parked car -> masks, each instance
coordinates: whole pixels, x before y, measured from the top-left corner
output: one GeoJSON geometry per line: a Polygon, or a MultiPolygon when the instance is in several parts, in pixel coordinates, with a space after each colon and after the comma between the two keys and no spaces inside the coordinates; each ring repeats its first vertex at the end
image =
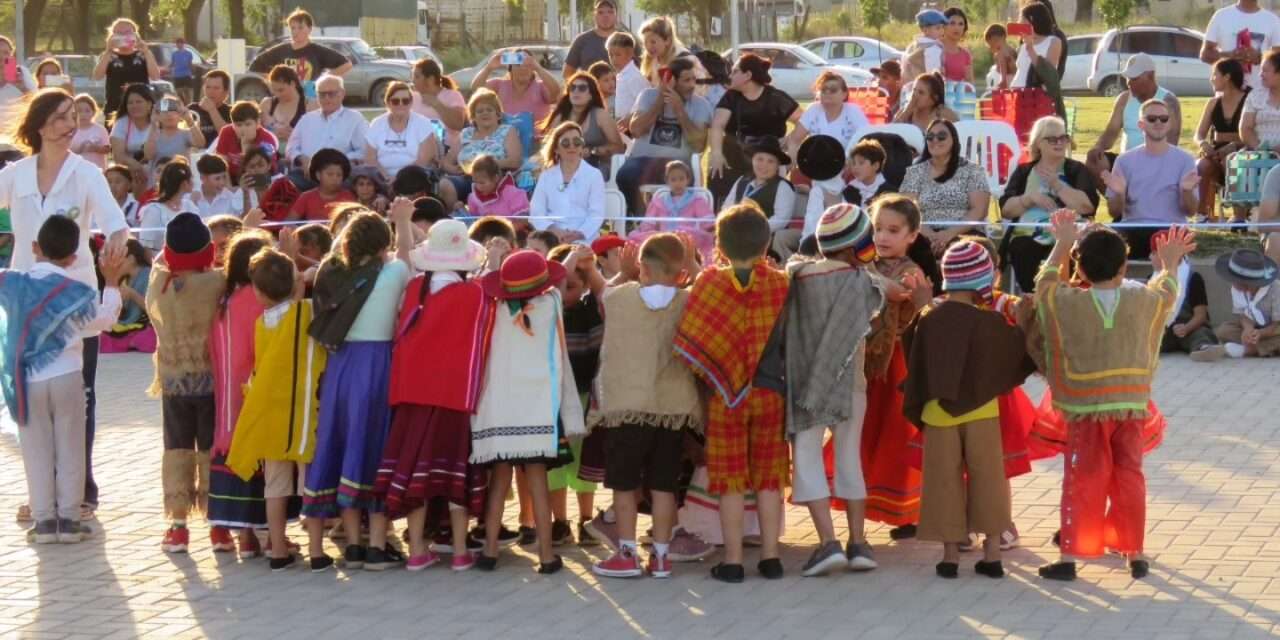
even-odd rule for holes
{"type": "MultiPolygon", "coordinates": [[[[105,103],[105,79],[96,80],[92,79],[92,72],[97,63],[97,56],[70,54],[57,54],[50,56],[39,56],[28,58],[25,65],[33,74],[40,62],[50,57],[55,58],[62,67],[65,75],[69,76],[75,93],[86,93],[94,98],[100,107],[105,103]]],[[[164,80],[158,80],[151,83],[152,87],[162,94],[177,95],[171,82],[164,80]]]]}
{"type": "Polygon", "coordinates": [[[871,85],[873,78],[868,70],[829,63],[805,47],[794,44],[766,42],[762,43],[747,43],[725,52],[724,57],[732,62],[740,52],[756,54],[773,62],[770,72],[773,85],[798,100],[812,100],[814,96],[813,85],[819,75],[829,70],[839,73],[850,87],[871,85]]]}
{"type": "MultiPolygon", "coordinates": [[[[1088,77],[1092,69],[1095,49],[1102,36],[1100,33],[1079,36],[1069,37],[1067,45],[1067,66],[1062,82],[1062,91],[1067,92],[1089,92],[1088,77]]],[[[995,87],[1001,78],[994,63],[989,69],[986,75],[987,88],[995,87]]]]}
{"type": "Polygon", "coordinates": [[[375,51],[382,59],[405,60],[411,64],[415,64],[422,59],[430,59],[443,66],[442,61],[430,47],[421,45],[415,45],[411,46],[395,46],[375,47],[375,51]]]}
{"type": "Polygon", "coordinates": [[[1096,48],[1087,85],[1088,89],[1105,96],[1115,96],[1124,90],[1126,85],[1120,72],[1125,62],[1131,55],[1141,52],[1149,54],[1155,63],[1158,84],[1180,96],[1212,96],[1213,92],[1210,82],[1211,66],[1199,60],[1199,54],[1204,38],[1203,33],[1182,27],[1168,26],[1133,26],[1121,31],[1112,29],[1102,35],[1096,48]]]}
{"type": "MultiPolygon", "coordinates": [[[[313,42],[332,48],[347,57],[354,66],[344,77],[347,101],[351,103],[366,103],[374,107],[382,107],[386,88],[389,83],[397,80],[411,82],[411,65],[407,60],[382,59],[363,39],[354,37],[325,37],[312,37],[313,42]]],[[[263,75],[250,71],[235,78],[235,99],[259,101],[270,94],[268,83],[263,75]]],[[[263,50],[288,39],[280,38],[264,46],[263,50]]]]}
{"type": "Polygon", "coordinates": [[[902,59],[903,52],[886,43],[870,38],[849,36],[851,37],[825,37],[810,40],[800,45],[832,64],[847,66],[869,70],[879,66],[885,61],[902,59]]]}
{"type": "MultiPolygon", "coordinates": [[[[199,100],[201,95],[204,75],[216,66],[205,59],[197,49],[189,45],[185,48],[192,53],[192,72],[194,79],[193,95],[195,100],[199,100]]],[[[178,49],[175,43],[148,43],[148,47],[151,51],[161,69],[161,79],[172,81],[171,67],[172,63],[172,53],[178,49]]]]}
{"type": "Polygon", "coordinates": [[[568,46],[558,45],[520,45],[496,50],[483,60],[475,65],[461,69],[449,74],[464,95],[469,95],[471,91],[471,82],[492,59],[504,52],[516,50],[525,51],[537,56],[539,64],[554,75],[559,76],[563,70],[568,51],[568,46]]]}

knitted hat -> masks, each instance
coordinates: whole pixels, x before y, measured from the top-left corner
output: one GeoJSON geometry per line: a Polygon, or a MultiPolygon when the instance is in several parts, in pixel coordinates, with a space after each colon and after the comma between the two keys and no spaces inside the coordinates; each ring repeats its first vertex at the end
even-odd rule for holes
{"type": "Polygon", "coordinates": [[[994,268],[990,253],[980,244],[966,240],[962,240],[950,246],[942,257],[941,268],[943,279],[943,291],[976,291],[985,303],[990,304],[993,298],[994,268]]]}
{"type": "Polygon", "coordinates": [[[816,233],[819,249],[823,256],[830,256],[847,248],[853,248],[858,261],[865,264],[875,261],[876,251],[873,239],[873,229],[869,217],[857,206],[846,203],[839,203],[826,209],[819,221],[816,233]]]}
{"type": "Polygon", "coordinates": [[[212,266],[215,259],[216,249],[211,240],[211,234],[208,228],[196,213],[184,212],[175,216],[166,226],[165,241],[162,253],[170,273],[162,288],[162,292],[166,290],[174,274],[190,271],[202,271],[212,266]]]}
{"type": "Polygon", "coordinates": [[[536,297],[557,285],[567,274],[564,266],[557,262],[548,262],[541,254],[531,250],[521,250],[508,255],[504,260],[499,270],[486,274],[481,281],[482,286],[487,294],[500,300],[516,300],[536,297]]]}

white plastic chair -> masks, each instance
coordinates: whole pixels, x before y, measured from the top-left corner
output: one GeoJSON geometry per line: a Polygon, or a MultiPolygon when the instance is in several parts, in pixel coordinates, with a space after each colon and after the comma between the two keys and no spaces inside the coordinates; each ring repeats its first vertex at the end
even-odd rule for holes
{"type": "Polygon", "coordinates": [[[611,188],[617,188],[617,183],[616,179],[620,169],[626,160],[626,155],[620,154],[611,156],[610,164],[610,173],[607,182],[607,186],[611,188]]]}
{"type": "Polygon", "coordinates": [[[985,173],[993,197],[998,198],[1003,192],[1007,184],[1009,176],[1020,161],[1021,147],[1016,131],[1008,123],[1001,121],[970,120],[955,123],[959,139],[961,157],[979,166],[985,173]],[[1000,150],[1002,146],[1009,149],[1010,154],[1005,175],[1000,176],[1000,150]]]}
{"type": "Polygon", "coordinates": [[[696,187],[702,187],[706,186],[704,181],[702,163],[702,153],[695,153],[691,155],[690,163],[693,173],[693,185],[696,187]]]}
{"type": "Polygon", "coordinates": [[[605,219],[610,222],[613,231],[621,235],[625,235],[626,231],[625,219],[627,215],[627,209],[625,197],[618,189],[611,187],[607,187],[605,191],[605,219]]]}
{"type": "Polygon", "coordinates": [[[861,139],[869,134],[879,132],[889,133],[897,135],[915,150],[918,155],[923,153],[925,147],[924,135],[917,126],[907,123],[890,123],[881,125],[875,125],[861,129],[850,141],[846,150],[846,156],[861,139]]]}

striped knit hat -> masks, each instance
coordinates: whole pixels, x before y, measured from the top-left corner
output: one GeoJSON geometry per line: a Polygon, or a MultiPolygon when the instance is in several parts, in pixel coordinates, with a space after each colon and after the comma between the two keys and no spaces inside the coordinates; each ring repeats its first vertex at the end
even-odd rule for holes
{"type": "Polygon", "coordinates": [[[856,206],[845,202],[831,206],[823,213],[815,233],[822,256],[830,256],[847,248],[854,248],[855,258],[862,264],[872,263],[876,258],[871,219],[856,206]]]}
{"type": "Polygon", "coordinates": [[[990,254],[983,246],[974,242],[963,240],[949,246],[942,258],[943,291],[973,291],[978,293],[985,304],[991,305],[993,297],[994,269],[990,254]]]}

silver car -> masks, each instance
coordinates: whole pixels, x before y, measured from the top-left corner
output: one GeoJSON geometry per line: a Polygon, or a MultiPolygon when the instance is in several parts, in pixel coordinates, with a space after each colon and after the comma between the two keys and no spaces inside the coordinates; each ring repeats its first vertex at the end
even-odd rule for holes
{"type": "Polygon", "coordinates": [[[871,38],[850,36],[846,37],[826,37],[809,40],[801,45],[829,63],[868,70],[879,67],[883,62],[890,60],[899,60],[904,56],[903,52],[888,44],[871,38]]]}
{"type": "Polygon", "coordinates": [[[443,67],[441,60],[429,46],[421,45],[413,45],[411,46],[390,46],[374,47],[375,52],[382,58],[389,60],[404,60],[414,65],[421,59],[431,59],[443,67]]]}
{"type": "Polygon", "coordinates": [[[535,56],[540,65],[554,75],[560,76],[563,70],[569,47],[558,45],[524,45],[526,46],[508,47],[496,50],[475,65],[461,69],[449,75],[459,87],[459,91],[466,95],[471,93],[471,82],[488,63],[494,57],[504,52],[517,50],[526,51],[535,56]]]}
{"type": "Polygon", "coordinates": [[[1214,93],[1209,79],[1213,68],[1198,58],[1205,36],[1200,32],[1180,26],[1130,26],[1122,32],[1112,29],[1102,35],[1096,48],[1091,71],[1087,81],[1088,89],[1109,97],[1116,96],[1127,87],[1120,72],[1129,57],[1140,52],[1148,54],[1155,64],[1157,84],[1179,96],[1210,96],[1214,93]]]}
{"type": "MultiPolygon", "coordinates": [[[[394,81],[411,82],[411,64],[407,60],[382,59],[363,39],[352,37],[326,37],[312,37],[313,42],[329,47],[339,52],[352,62],[353,67],[344,77],[347,103],[366,103],[374,107],[382,107],[387,85],[394,81]]],[[[235,99],[258,101],[270,95],[269,83],[263,75],[249,71],[235,78],[235,99]]],[[[288,40],[282,38],[268,44],[262,50],[288,40]]]]}

